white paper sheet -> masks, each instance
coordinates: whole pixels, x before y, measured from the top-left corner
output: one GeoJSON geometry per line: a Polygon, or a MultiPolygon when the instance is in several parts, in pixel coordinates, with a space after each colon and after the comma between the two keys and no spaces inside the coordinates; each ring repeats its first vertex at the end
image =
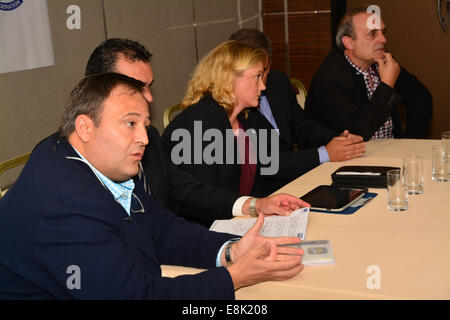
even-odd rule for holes
{"type": "MultiPolygon", "coordinates": [[[[293,212],[288,216],[274,216],[266,217],[262,228],[259,234],[270,237],[299,236],[303,241],[306,237],[306,231],[309,212],[309,208],[302,208],[293,212]]],[[[210,230],[218,232],[222,232],[234,234],[242,236],[253,226],[256,221],[256,218],[249,218],[247,219],[217,220],[211,225],[210,230]]]]}

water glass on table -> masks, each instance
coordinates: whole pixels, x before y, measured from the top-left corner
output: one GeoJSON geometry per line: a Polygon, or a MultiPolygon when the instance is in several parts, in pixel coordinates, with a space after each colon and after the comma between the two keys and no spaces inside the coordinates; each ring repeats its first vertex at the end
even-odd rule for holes
{"type": "Polygon", "coordinates": [[[424,189],[424,185],[423,162],[423,158],[420,156],[407,156],[403,158],[403,167],[402,172],[404,181],[403,181],[407,188],[409,194],[419,194],[423,193],[424,189]]]}
{"type": "MultiPolygon", "coordinates": [[[[446,131],[441,134],[441,144],[443,148],[443,151],[444,161],[449,162],[450,162],[450,131],[446,131]]],[[[450,170],[450,166],[447,168],[450,170]]],[[[449,173],[450,175],[450,171],[449,170],[449,173]]]]}
{"type": "Polygon", "coordinates": [[[406,186],[403,181],[402,173],[400,169],[391,170],[387,171],[387,178],[388,200],[388,209],[395,211],[404,211],[408,209],[408,190],[406,186]]]}
{"type": "Polygon", "coordinates": [[[446,157],[444,149],[442,145],[437,145],[432,147],[432,180],[440,182],[450,181],[450,176],[449,172],[450,168],[450,163],[446,157]]]}

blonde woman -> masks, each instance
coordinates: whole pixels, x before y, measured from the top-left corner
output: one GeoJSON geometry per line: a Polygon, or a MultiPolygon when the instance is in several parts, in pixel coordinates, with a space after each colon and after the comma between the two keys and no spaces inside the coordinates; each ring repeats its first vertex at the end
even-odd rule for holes
{"type": "Polygon", "coordinates": [[[242,195],[266,196],[268,192],[260,185],[254,182],[260,172],[256,140],[244,137],[243,133],[247,128],[243,127],[242,120],[245,116],[244,109],[258,106],[260,94],[265,88],[262,78],[264,74],[265,51],[237,41],[228,41],[219,45],[201,60],[196,68],[188,85],[187,91],[182,103],[184,111],[171,121],[162,136],[163,142],[171,158],[172,162],[204,181],[233,192],[237,192],[242,195]]]}

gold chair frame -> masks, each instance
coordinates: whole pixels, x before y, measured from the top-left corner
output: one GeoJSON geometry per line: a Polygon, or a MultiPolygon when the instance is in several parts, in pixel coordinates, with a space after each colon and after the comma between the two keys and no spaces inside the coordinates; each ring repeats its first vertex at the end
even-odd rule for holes
{"type": "MultiPolygon", "coordinates": [[[[31,153],[30,152],[25,154],[24,154],[0,163],[0,176],[6,171],[13,168],[17,167],[26,163],[31,153]]],[[[0,187],[0,198],[4,196],[4,195],[8,189],[2,191],[0,187]]]]}
{"type": "Polygon", "coordinates": [[[307,91],[305,87],[301,81],[299,79],[295,78],[291,78],[290,80],[292,85],[298,90],[298,93],[296,95],[298,104],[304,109],[305,105],[305,100],[307,95],[307,91]]]}
{"type": "Polygon", "coordinates": [[[165,129],[172,119],[172,117],[173,113],[174,113],[181,110],[181,104],[177,104],[171,106],[165,110],[163,116],[163,121],[164,127],[165,129]]]}

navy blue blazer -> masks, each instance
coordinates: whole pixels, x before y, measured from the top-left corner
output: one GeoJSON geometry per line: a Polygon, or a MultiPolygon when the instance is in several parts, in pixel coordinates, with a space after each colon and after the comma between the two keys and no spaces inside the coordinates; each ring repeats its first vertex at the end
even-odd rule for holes
{"type": "Polygon", "coordinates": [[[198,224],[192,224],[164,209],[137,183],[134,192],[142,203],[146,213],[131,214],[131,220],[120,204],[115,201],[111,193],[99,181],[88,166],[80,161],[68,159],[67,156],[77,156],[74,150],[66,140],[59,140],[51,137],[38,144],[17,181],[0,202],[0,299],[203,299],[234,299],[233,281],[225,267],[215,268],[217,253],[224,242],[230,239],[233,235],[211,232],[198,224]],[[161,264],[180,265],[211,269],[196,275],[165,278],[161,276],[161,264]],[[80,289],[69,285],[75,274],[71,266],[78,268],[80,289]]]}

